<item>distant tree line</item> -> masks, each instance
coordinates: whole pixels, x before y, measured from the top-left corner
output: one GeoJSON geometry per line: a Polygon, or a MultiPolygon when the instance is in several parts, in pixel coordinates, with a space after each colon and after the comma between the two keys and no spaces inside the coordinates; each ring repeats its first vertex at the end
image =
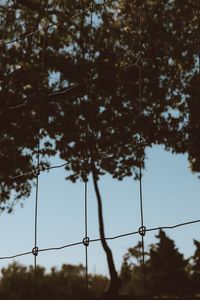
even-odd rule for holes
{"type": "MultiPolygon", "coordinates": [[[[200,242],[194,240],[195,250],[193,256],[186,260],[176,247],[174,241],[168,237],[164,231],[160,230],[157,236],[158,242],[149,246],[149,251],[145,253],[145,292],[150,297],[166,298],[170,299],[175,297],[180,299],[184,296],[194,297],[200,295],[200,242]]],[[[45,268],[37,266],[37,299],[59,300],[78,299],[88,295],[85,278],[85,269],[83,265],[79,265],[63,264],[60,270],[53,267],[50,272],[46,272],[45,268]]],[[[32,299],[34,292],[34,271],[33,267],[22,266],[16,262],[1,270],[0,287],[0,299],[9,300],[24,300],[32,299]]],[[[120,275],[122,282],[121,295],[143,295],[143,278],[142,249],[140,241],[135,247],[128,249],[123,258],[120,275]]],[[[89,296],[97,297],[102,296],[109,286],[109,279],[103,275],[95,274],[89,274],[89,296]]]]}
{"type": "MultiPolygon", "coordinates": [[[[63,264],[60,270],[52,268],[50,272],[46,272],[45,268],[38,266],[37,269],[37,282],[36,299],[55,300],[79,299],[87,295],[87,291],[85,277],[85,268],[81,264],[79,265],[63,264]]],[[[2,275],[0,281],[0,299],[9,300],[25,300],[34,299],[34,268],[30,266],[30,267],[23,266],[15,262],[6,267],[1,270],[2,275]]],[[[90,295],[96,296],[100,296],[104,290],[108,287],[109,279],[101,275],[89,275],[90,289],[90,295]]]]}

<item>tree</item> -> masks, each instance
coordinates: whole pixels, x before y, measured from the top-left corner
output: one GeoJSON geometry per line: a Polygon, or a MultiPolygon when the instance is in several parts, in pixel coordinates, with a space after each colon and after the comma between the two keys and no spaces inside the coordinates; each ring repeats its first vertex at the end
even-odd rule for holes
{"type": "MultiPolygon", "coordinates": [[[[193,172],[200,172],[200,155],[199,157],[200,143],[199,135],[200,129],[200,123],[199,104],[200,106],[199,96],[200,88],[199,90],[200,70],[198,75],[196,71],[194,76],[191,80],[190,85],[188,88],[188,95],[189,93],[188,102],[189,118],[189,122],[188,129],[187,127],[186,131],[188,134],[188,138],[187,143],[186,145],[188,150],[189,156],[190,165],[193,172]]],[[[200,61],[200,57],[199,55],[199,59],[200,61]]]]}
{"type": "Polygon", "coordinates": [[[150,248],[149,268],[151,287],[153,294],[159,296],[171,296],[175,295],[177,296],[186,295],[189,287],[188,282],[187,274],[186,272],[187,260],[184,259],[182,254],[178,250],[175,246],[174,241],[169,238],[164,231],[160,230],[158,235],[156,237],[160,240],[156,245],[152,245],[151,250],[150,248]]]}
{"type": "MultiPolygon", "coordinates": [[[[35,49],[41,45],[41,38],[36,41],[30,40],[27,41],[23,40],[10,46],[1,45],[1,53],[0,96],[1,100],[0,107],[0,124],[1,128],[0,137],[0,180],[0,196],[1,210],[8,209],[9,213],[18,199],[29,197],[32,184],[32,181],[35,177],[34,172],[28,176],[17,180],[12,178],[17,174],[25,173],[36,168],[36,153],[38,138],[38,127],[36,114],[38,99],[38,90],[39,86],[38,79],[41,51],[35,54],[35,49]],[[14,108],[26,103],[28,100],[29,108],[25,106],[23,110],[14,108]],[[13,201],[13,191],[16,193],[13,201]],[[18,47],[22,47],[19,51],[18,47]]],[[[9,1],[10,5],[8,9],[2,3],[0,7],[1,8],[2,22],[5,26],[5,31],[2,31],[2,38],[4,42],[4,35],[11,39],[17,38],[19,34],[23,34],[26,30],[31,31],[37,28],[41,16],[41,12],[37,13],[32,19],[32,12],[28,10],[21,12],[23,16],[20,21],[20,7],[13,1],[9,1]],[[22,21],[23,18],[26,19],[24,25],[22,21]]],[[[41,160],[41,166],[48,165],[41,160]]],[[[44,127],[41,136],[45,136],[44,127]]],[[[49,155],[51,150],[47,142],[46,147],[50,150],[49,155]]]]}
{"type": "MultiPolygon", "coordinates": [[[[33,294],[33,284],[34,272],[33,268],[28,269],[28,268],[19,264],[15,262],[16,263],[10,264],[7,268],[3,268],[1,271],[2,277],[1,275],[0,286],[0,294],[1,298],[9,300],[19,299],[23,300],[27,299],[31,299],[31,297],[33,294]]],[[[44,268],[38,267],[37,271],[39,281],[44,275],[44,268]]]]}
{"type": "Polygon", "coordinates": [[[91,294],[96,296],[97,297],[101,297],[105,290],[107,290],[109,285],[109,281],[108,278],[102,275],[98,274],[92,274],[94,275],[90,275],[89,279],[90,285],[90,292],[91,294]]]}
{"type": "Polygon", "coordinates": [[[196,240],[194,240],[194,244],[196,248],[194,255],[192,256],[191,273],[191,288],[193,295],[200,293],[200,287],[199,289],[200,279],[200,242],[196,240]]]}
{"type": "Polygon", "coordinates": [[[189,99],[193,99],[193,95],[189,92],[194,82],[197,53],[193,46],[198,23],[194,16],[194,1],[168,1],[161,3],[150,0],[144,2],[137,0],[129,2],[122,0],[107,6],[96,5],[92,31],[89,23],[90,11],[84,14],[76,14],[81,10],[89,7],[90,1],[60,1],[56,4],[52,1],[16,1],[12,0],[7,14],[5,11],[5,6],[1,4],[2,23],[7,25],[5,33],[9,39],[17,38],[44,26],[48,23],[51,27],[45,27],[39,33],[3,46],[1,58],[0,97],[3,99],[1,113],[1,168],[1,205],[11,207],[13,203],[7,202],[13,188],[16,192],[17,198],[29,195],[35,174],[14,179],[10,179],[10,174],[22,173],[36,168],[37,164],[38,134],[41,141],[40,160],[41,168],[47,165],[46,158],[57,153],[68,162],[67,171],[71,172],[67,178],[75,182],[78,179],[87,180],[90,173],[92,173],[98,204],[101,241],[107,256],[111,279],[110,292],[117,293],[120,286],[111,251],[105,239],[102,204],[98,183],[98,178],[106,172],[120,180],[127,176],[139,177],[139,166],[144,167],[145,148],[157,144],[164,144],[166,148],[178,153],[189,152],[191,162],[198,157],[198,138],[192,138],[192,143],[188,142],[188,136],[195,137],[198,130],[198,118],[193,122],[191,105],[188,105],[189,99]],[[142,96],[140,92],[139,83],[142,84],[142,96]],[[183,27],[191,29],[184,32],[183,27]],[[139,77],[139,69],[141,73],[141,81],[139,77]]]}
{"type": "MultiPolygon", "coordinates": [[[[144,270],[146,275],[147,275],[148,266],[147,259],[149,253],[146,252],[144,253],[145,257],[145,265],[143,265],[143,257],[142,244],[143,243],[139,242],[138,243],[135,247],[131,248],[129,248],[127,252],[124,256],[120,275],[122,279],[122,293],[126,294],[139,295],[144,295],[144,270]]],[[[149,294],[149,290],[148,286],[149,284],[149,280],[148,276],[145,276],[145,295],[149,294]]]]}
{"type": "MultiPolygon", "coordinates": [[[[68,299],[78,299],[87,295],[85,281],[85,268],[81,265],[76,265],[64,264],[59,270],[53,267],[50,272],[47,273],[45,269],[37,265],[37,299],[61,300],[68,299]]],[[[8,300],[25,300],[33,299],[34,291],[33,287],[34,273],[34,267],[26,267],[15,262],[6,267],[1,270],[0,287],[0,298],[8,300]]],[[[91,286],[90,295],[95,296],[101,295],[108,284],[108,280],[105,276],[89,274],[89,278],[91,286]]]]}

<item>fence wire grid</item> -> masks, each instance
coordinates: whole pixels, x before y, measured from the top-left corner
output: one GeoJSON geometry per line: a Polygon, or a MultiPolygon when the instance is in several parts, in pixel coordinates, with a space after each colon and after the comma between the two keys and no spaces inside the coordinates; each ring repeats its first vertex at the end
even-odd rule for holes
{"type": "MultiPolygon", "coordinates": [[[[89,291],[88,268],[88,248],[91,243],[101,242],[101,238],[90,239],[88,236],[88,206],[87,202],[88,194],[87,180],[85,183],[84,196],[84,217],[85,237],[79,241],[71,243],[67,243],[58,247],[54,246],[47,248],[38,248],[37,243],[37,237],[38,229],[37,224],[39,192],[39,177],[41,172],[42,172],[65,167],[70,163],[66,162],[62,164],[45,167],[40,167],[40,129],[39,118],[38,121],[38,130],[37,163],[36,167],[31,170],[24,173],[10,176],[10,179],[14,180],[22,177],[35,176],[36,180],[35,207],[35,219],[34,226],[35,230],[34,239],[34,246],[32,250],[13,254],[6,256],[0,256],[0,260],[8,260],[29,255],[34,255],[34,299],[37,299],[37,257],[39,253],[53,251],[57,251],[76,246],[83,245],[85,248],[85,277],[87,289],[89,291]]],[[[143,207],[142,167],[142,157],[140,157],[139,174],[139,191],[140,213],[141,224],[140,228],[134,231],[106,237],[105,240],[114,240],[136,235],[140,236],[142,243],[142,247],[143,282],[143,290],[145,295],[145,246],[144,242],[146,233],[161,230],[171,230],[182,227],[200,223],[200,219],[190,221],[176,224],[157,227],[147,228],[145,226],[143,207]]],[[[2,55],[4,50],[4,46],[10,45],[26,39],[30,38],[43,32],[43,43],[41,60],[40,65],[40,79],[42,82],[45,65],[46,37],[51,27],[56,27],[61,24],[57,22],[51,23],[48,18],[48,9],[49,5],[48,0],[46,0],[45,11],[45,24],[32,32],[25,33],[13,39],[9,40],[6,38],[7,20],[11,0],[5,1],[6,13],[2,27],[2,38],[0,41],[0,58],[2,55]]],[[[143,8],[143,3],[138,8],[138,20],[139,51],[135,56],[135,62],[125,67],[135,66],[139,69],[138,88],[138,95],[139,93],[138,103],[139,115],[141,112],[142,86],[142,67],[139,63],[144,59],[142,56],[142,32],[144,24],[142,20],[143,8]]],[[[73,13],[67,18],[70,20],[76,19],[78,17],[85,14],[90,14],[90,24],[88,48],[89,52],[89,60],[91,63],[91,43],[93,23],[93,13],[99,8],[118,1],[116,0],[111,0],[100,3],[96,3],[92,0],[89,6],[73,13]]],[[[195,6],[195,12],[198,19],[197,48],[198,46],[198,63],[199,75],[200,73],[200,9],[198,3],[196,8],[195,6]]],[[[74,84],[63,90],[55,91],[47,96],[51,97],[64,94],[79,86],[78,84],[74,84]]],[[[144,142],[141,130],[138,146],[136,147],[142,148],[144,142]]],[[[18,105],[10,107],[10,109],[22,109],[26,102],[18,105]]],[[[89,80],[91,82],[95,80],[90,77],[89,80]]]]}

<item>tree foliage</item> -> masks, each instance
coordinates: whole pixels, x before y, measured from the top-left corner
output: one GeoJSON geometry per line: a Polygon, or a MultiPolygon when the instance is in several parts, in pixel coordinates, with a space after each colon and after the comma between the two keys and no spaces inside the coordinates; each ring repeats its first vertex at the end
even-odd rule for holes
{"type": "MultiPolygon", "coordinates": [[[[70,265],[64,264],[59,271],[54,266],[48,274],[45,269],[39,266],[37,268],[37,299],[47,299],[51,300],[62,299],[77,299],[82,298],[87,295],[85,280],[85,268],[81,265],[70,265]]],[[[24,300],[33,299],[34,291],[34,269],[31,267],[26,267],[17,263],[14,263],[1,270],[2,276],[0,282],[0,296],[2,299],[11,300],[17,299],[24,300]]],[[[108,279],[101,275],[93,275],[89,274],[90,291],[91,295],[98,296],[102,294],[108,285],[108,279]]]]}
{"type": "MultiPolygon", "coordinates": [[[[122,0],[102,5],[91,6],[91,0],[75,1],[38,1],[10,0],[8,8],[4,2],[0,6],[2,33],[1,57],[0,92],[1,105],[0,114],[1,133],[0,138],[0,198],[1,208],[11,210],[16,199],[29,196],[35,175],[32,171],[27,176],[15,177],[16,174],[25,173],[35,169],[37,165],[38,141],[40,139],[40,169],[48,165],[47,159],[51,156],[57,154],[69,164],[65,167],[68,172],[67,178],[74,182],[78,179],[86,180],[92,172],[98,203],[101,208],[101,199],[97,183],[99,177],[107,172],[119,180],[128,176],[139,177],[139,166],[144,167],[145,149],[156,144],[164,144],[167,149],[179,153],[188,153],[191,167],[194,171],[199,171],[199,128],[200,120],[198,110],[199,104],[198,87],[199,71],[197,67],[199,56],[199,7],[194,0],[173,1],[135,0],[130,2],[122,0]]],[[[100,232],[102,243],[110,262],[109,267],[116,279],[117,275],[111,253],[105,240],[104,227],[100,232]]],[[[103,225],[103,216],[100,208],[99,218],[103,225]]]]}
{"type": "Polygon", "coordinates": [[[194,294],[199,294],[200,292],[199,286],[200,284],[200,242],[196,240],[194,240],[194,244],[196,248],[195,251],[194,255],[192,256],[191,271],[191,283],[192,289],[194,294]]]}
{"type": "MultiPolygon", "coordinates": [[[[124,254],[120,275],[122,279],[122,288],[121,292],[125,294],[142,295],[144,295],[144,274],[143,257],[142,244],[143,243],[139,242],[138,243],[135,247],[131,248],[130,247],[125,255],[124,254]]],[[[149,255],[150,254],[145,251],[144,256],[145,254],[145,273],[147,270],[147,265],[146,260],[149,255]]],[[[149,283],[149,279],[146,275],[146,282],[149,283]]],[[[149,289],[147,289],[147,290],[149,293],[149,289]]]]}
{"type": "Polygon", "coordinates": [[[188,287],[188,283],[186,271],[187,261],[183,257],[183,256],[178,250],[175,246],[175,242],[168,237],[167,236],[164,231],[160,230],[159,235],[158,233],[157,237],[160,241],[154,246],[150,250],[150,256],[149,263],[150,273],[152,284],[152,289],[154,294],[160,295],[164,294],[170,296],[176,295],[180,296],[181,295],[186,295],[188,287]]]}
{"type": "Polygon", "coordinates": [[[123,285],[122,291],[126,294],[132,294],[137,295],[143,293],[143,275],[145,269],[145,290],[148,295],[159,297],[179,297],[197,295],[200,290],[199,283],[198,272],[194,271],[196,267],[196,263],[199,259],[198,248],[195,252],[195,262],[191,265],[188,258],[186,260],[176,247],[174,241],[168,237],[164,231],[160,230],[157,236],[158,242],[149,246],[149,251],[145,255],[145,264],[144,269],[142,263],[142,250],[141,243],[134,247],[129,249],[128,250],[124,257],[121,270],[121,274],[123,285]],[[194,284],[196,284],[196,289],[194,288],[194,284]]]}
{"type": "Polygon", "coordinates": [[[48,22],[50,28],[46,30],[45,46],[43,31],[2,47],[1,52],[1,87],[0,92],[1,104],[1,204],[5,206],[5,200],[9,198],[11,189],[17,191],[17,197],[26,196],[30,193],[30,183],[34,176],[26,177],[20,180],[10,180],[13,174],[24,173],[34,167],[34,157],[37,148],[38,128],[40,128],[40,138],[45,140],[40,154],[49,156],[58,152],[61,158],[69,162],[68,170],[72,173],[67,177],[74,181],[79,177],[86,178],[91,169],[90,158],[94,161],[99,174],[109,172],[118,179],[132,175],[138,176],[138,167],[141,157],[143,162],[146,147],[155,144],[164,144],[167,148],[179,153],[188,152],[193,171],[198,171],[199,136],[198,93],[198,70],[197,66],[198,52],[194,45],[198,35],[198,15],[195,1],[167,1],[162,3],[148,0],[144,3],[136,0],[129,2],[123,1],[103,6],[96,5],[93,15],[93,27],[91,33],[89,17],[90,12],[73,17],[77,12],[89,7],[89,1],[61,1],[55,5],[52,1],[47,2],[19,1],[12,0],[6,14],[5,5],[1,5],[2,24],[6,29],[2,31],[7,41],[21,37],[43,26],[48,22]],[[139,96],[138,81],[139,67],[142,74],[141,82],[142,86],[141,107],[139,112],[139,96]],[[48,96],[57,90],[62,91],[71,86],[75,86],[66,93],[48,96]],[[143,140],[142,147],[138,147],[141,132],[143,140]],[[48,9],[47,20],[44,11],[48,9]],[[19,105],[23,105],[18,108],[10,109],[19,105]],[[139,32],[141,20],[141,35],[139,32]]]}

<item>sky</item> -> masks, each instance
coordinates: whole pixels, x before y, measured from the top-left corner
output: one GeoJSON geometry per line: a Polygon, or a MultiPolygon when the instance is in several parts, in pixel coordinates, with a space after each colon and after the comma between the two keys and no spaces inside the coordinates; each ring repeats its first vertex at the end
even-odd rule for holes
{"type": "MultiPolygon", "coordinates": [[[[148,228],[172,225],[193,220],[200,219],[200,180],[197,175],[192,173],[188,166],[187,155],[176,155],[165,151],[160,145],[147,150],[146,167],[142,181],[143,189],[144,225],[148,228]]],[[[54,169],[49,172],[42,172],[39,177],[38,222],[38,248],[58,247],[75,242],[82,241],[85,235],[84,230],[84,183],[80,182],[74,183],[64,180],[67,174],[64,168],[54,169]]],[[[113,236],[139,230],[140,225],[140,214],[139,183],[131,178],[119,182],[107,174],[101,178],[99,185],[102,194],[106,236],[113,236]]],[[[22,252],[31,251],[34,246],[34,222],[35,188],[33,188],[31,196],[24,201],[24,208],[17,204],[12,214],[2,213],[0,217],[0,234],[1,238],[0,249],[0,257],[14,255],[22,252]]],[[[61,250],[39,253],[37,263],[43,266],[49,271],[51,267],[55,266],[59,269],[62,264],[85,264],[85,250],[83,245],[61,250]]],[[[194,224],[166,231],[170,238],[174,239],[179,250],[187,258],[193,254],[194,250],[193,239],[200,240],[200,223],[194,224]]],[[[89,272],[107,275],[108,271],[106,258],[100,242],[91,243],[88,249],[89,262],[89,272]]],[[[92,239],[99,237],[96,197],[91,177],[88,184],[88,236],[92,239]]],[[[113,254],[117,270],[119,271],[124,255],[129,247],[134,247],[141,238],[138,234],[131,236],[109,241],[113,254]]],[[[25,265],[33,265],[35,257],[31,254],[27,256],[12,260],[0,260],[0,268],[4,267],[16,260],[25,265]]],[[[145,247],[156,242],[155,236],[158,232],[147,232],[145,239],[145,247]]],[[[62,162],[57,158],[51,163],[56,165],[62,162]]]]}

